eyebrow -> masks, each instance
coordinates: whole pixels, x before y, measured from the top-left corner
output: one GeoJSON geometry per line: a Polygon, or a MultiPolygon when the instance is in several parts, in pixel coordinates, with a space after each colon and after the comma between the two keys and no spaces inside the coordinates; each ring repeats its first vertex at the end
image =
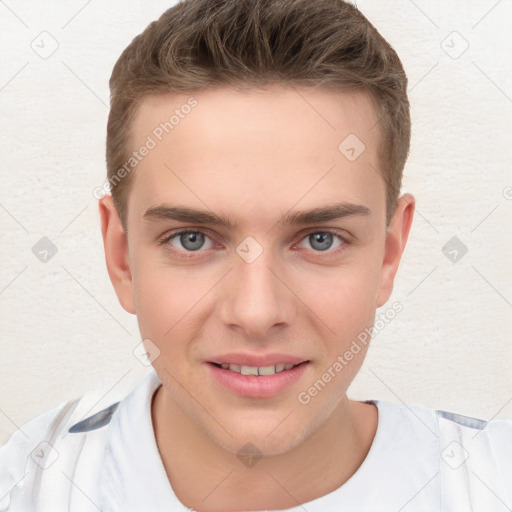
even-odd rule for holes
{"type": "MultiPolygon", "coordinates": [[[[311,224],[329,221],[355,216],[366,216],[371,215],[371,212],[366,206],[352,203],[342,202],[311,209],[283,214],[278,222],[281,226],[311,224]]],[[[171,206],[166,204],[162,204],[154,207],[148,208],[142,217],[146,219],[163,220],[173,220],[204,225],[206,224],[211,225],[221,226],[231,230],[235,227],[234,222],[226,217],[219,216],[208,211],[187,207],[171,206]]]]}

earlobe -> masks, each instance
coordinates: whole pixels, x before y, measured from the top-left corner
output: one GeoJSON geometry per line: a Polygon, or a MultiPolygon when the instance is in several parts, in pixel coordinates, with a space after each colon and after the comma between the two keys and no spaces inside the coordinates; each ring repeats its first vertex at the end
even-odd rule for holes
{"type": "Polygon", "coordinates": [[[133,284],[131,271],[127,237],[124,231],[111,195],[106,195],[99,200],[99,209],[101,222],[101,226],[107,269],[118,299],[125,310],[130,313],[135,314],[135,308],[133,296],[133,284]]]}
{"type": "Polygon", "coordinates": [[[385,304],[391,295],[393,288],[394,279],[407,241],[411,226],[414,212],[415,200],[411,194],[405,194],[398,199],[395,212],[390,222],[387,230],[383,262],[382,263],[380,288],[377,296],[376,307],[380,307],[385,304]]]}

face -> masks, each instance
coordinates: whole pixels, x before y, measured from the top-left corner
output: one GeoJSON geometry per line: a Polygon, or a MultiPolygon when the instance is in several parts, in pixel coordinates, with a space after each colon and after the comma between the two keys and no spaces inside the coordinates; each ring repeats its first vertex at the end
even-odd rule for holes
{"type": "Polygon", "coordinates": [[[373,324],[376,309],[387,301],[410,225],[413,204],[411,195],[402,197],[390,225],[386,227],[386,189],[379,170],[377,117],[370,99],[364,94],[277,87],[241,92],[226,88],[192,94],[196,102],[191,109],[190,95],[163,95],[143,100],[133,125],[133,147],[152,146],[133,172],[128,204],[127,237],[122,231],[110,198],[103,199],[101,208],[108,269],[120,301],[127,311],[135,313],[149,352],[163,386],[168,406],[180,411],[220,446],[235,451],[250,440],[264,453],[280,453],[289,450],[318,430],[334,413],[347,407],[346,391],[362,363],[367,349],[366,345],[338,372],[335,365],[362,331],[373,324]],[[331,367],[331,379],[314,396],[307,392],[331,367]],[[172,129],[164,124],[178,110],[172,129]]]}

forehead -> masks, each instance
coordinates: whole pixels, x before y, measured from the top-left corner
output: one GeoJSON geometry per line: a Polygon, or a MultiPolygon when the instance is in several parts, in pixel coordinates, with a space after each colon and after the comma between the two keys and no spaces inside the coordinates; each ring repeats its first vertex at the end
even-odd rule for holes
{"type": "Polygon", "coordinates": [[[265,211],[271,213],[273,204],[280,211],[300,201],[303,208],[316,207],[319,203],[345,201],[382,207],[385,191],[379,168],[379,151],[380,137],[376,112],[369,96],[361,92],[337,92],[276,86],[268,89],[240,91],[229,88],[209,89],[193,94],[167,94],[147,97],[141,102],[132,126],[132,145],[136,150],[144,146],[152,147],[136,165],[129,197],[128,212],[177,201],[190,206],[233,209],[242,208],[246,211],[265,211]]]}

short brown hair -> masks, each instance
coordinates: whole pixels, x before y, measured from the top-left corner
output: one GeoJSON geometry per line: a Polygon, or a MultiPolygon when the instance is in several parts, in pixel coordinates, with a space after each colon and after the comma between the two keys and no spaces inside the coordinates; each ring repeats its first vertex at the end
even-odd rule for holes
{"type": "Polygon", "coordinates": [[[276,84],[309,87],[323,87],[336,90],[362,90],[368,92],[373,100],[381,127],[380,172],[387,185],[387,223],[392,217],[400,191],[403,171],[409,150],[411,127],[406,75],[396,52],[356,7],[344,0],[183,0],[166,11],[131,42],[116,62],[110,79],[111,107],[108,120],[106,149],[107,177],[117,211],[126,229],[127,197],[132,176],[127,173],[121,181],[116,173],[130,158],[130,140],[131,126],[139,103],[146,95],[166,93],[187,93],[220,86],[233,86],[240,89],[276,84]]]}

